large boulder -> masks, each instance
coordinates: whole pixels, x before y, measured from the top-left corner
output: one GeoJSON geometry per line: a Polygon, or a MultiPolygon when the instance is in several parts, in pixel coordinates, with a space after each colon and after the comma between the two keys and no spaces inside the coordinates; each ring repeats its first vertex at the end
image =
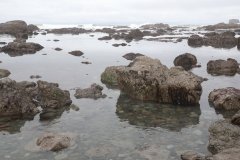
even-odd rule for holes
{"type": "Polygon", "coordinates": [[[209,74],[216,75],[225,75],[232,76],[239,72],[239,66],[238,62],[234,59],[229,58],[226,60],[212,60],[207,63],[207,71],[209,74]]]}
{"type": "Polygon", "coordinates": [[[193,55],[189,53],[185,53],[185,54],[180,55],[175,58],[174,61],[174,65],[177,66],[182,66],[185,70],[189,70],[193,68],[195,65],[196,67],[197,61],[197,60],[196,56],[193,55]]]}
{"type": "Polygon", "coordinates": [[[8,77],[11,73],[11,72],[5,69],[0,69],[0,78],[8,77]]]}
{"type": "Polygon", "coordinates": [[[208,148],[211,153],[216,154],[221,152],[226,149],[234,148],[238,148],[239,150],[240,142],[240,127],[236,125],[231,124],[228,120],[219,120],[211,125],[209,128],[210,137],[209,138],[209,143],[208,148]]]}
{"type": "Polygon", "coordinates": [[[218,109],[229,110],[240,110],[240,90],[238,89],[233,88],[231,87],[227,87],[229,88],[216,89],[211,92],[210,93],[208,98],[210,103],[212,103],[214,107],[214,108],[218,109]]]}
{"type": "Polygon", "coordinates": [[[185,71],[182,67],[174,67],[169,69],[158,60],[154,59],[144,56],[140,56],[135,59],[132,63],[125,67],[120,67],[116,70],[117,76],[117,81],[119,88],[133,98],[146,101],[150,100],[159,102],[163,103],[178,104],[186,105],[193,104],[198,104],[202,91],[201,85],[203,78],[197,76],[190,72],[185,71]]]}
{"type": "Polygon", "coordinates": [[[88,88],[84,89],[77,89],[75,94],[74,95],[77,99],[84,98],[91,98],[93,99],[104,98],[107,96],[104,94],[102,94],[103,87],[95,83],[93,84],[88,88]]]}
{"type": "Polygon", "coordinates": [[[26,82],[28,81],[18,82],[14,81],[8,78],[0,79],[0,116],[6,116],[13,115],[23,117],[32,117],[40,111],[37,107],[40,105],[44,112],[49,109],[52,111],[54,110],[56,111],[70,105],[71,103],[70,95],[68,91],[64,91],[58,88],[58,84],[50,83],[42,81],[38,81],[37,84],[33,82],[26,82]]]}
{"type": "Polygon", "coordinates": [[[69,135],[65,134],[49,133],[45,133],[37,139],[36,144],[36,145],[40,147],[40,150],[46,151],[50,151],[57,152],[67,148],[71,146],[72,140],[72,139],[69,135]]]}
{"type": "Polygon", "coordinates": [[[10,55],[11,56],[21,56],[25,54],[33,54],[37,52],[38,51],[42,50],[44,47],[39,44],[30,42],[25,42],[20,40],[20,41],[11,42],[7,44],[8,45],[2,47],[2,52],[4,52],[10,55]]]}
{"type": "Polygon", "coordinates": [[[20,20],[16,20],[14,21],[10,21],[5,23],[1,23],[0,26],[0,34],[9,34],[16,37],[17,38],[26,38],[27,40],[28,34],[28,27],[26,23],[26,22],[20,20]]]}

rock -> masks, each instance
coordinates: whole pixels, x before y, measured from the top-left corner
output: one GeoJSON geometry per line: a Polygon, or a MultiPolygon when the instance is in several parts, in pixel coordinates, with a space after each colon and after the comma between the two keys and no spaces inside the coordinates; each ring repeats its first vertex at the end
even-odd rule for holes
{"type": "Polygon", "coordinates": [[[197,60],[196,56],[193,55],[189,53],[185,53],[185,54],[180,55],[175,58],[174,63],[175,66],[182,66],[185,70],[189,70],[193,68],[195,65],[196,67],[197,61],[197,60]]]}
{"type": "Polygon", "coordinates": [[[36,79],[43,78],[39,75],[31,75],[30,78],[32,79],[36,79]]]}
{"type": "Polygon", "coordinates": [[[107,67],[103,73],[101,75],[101,79],[102,83],[106,84],[110,87],[111,86],[115,87],[113,86],[118,86],[118,76],[117,71],[125,67],[123,66],[110,66],[112,67],[107,67]]]}
{"type": "Polygon", "coordinates": [[[203,46],[203,38],[198,35],[193,35],[189,37],[188,40],[188,45],[194,47],[199,47],[203,46]]]}
{"type": "Polygon", "coordinates": [[[97,39],[99,40],[111,40],[113,38],[110,36],[105,36],[103,37],[97,39]]]}
{"type": "Polygon", "coordinates": [[[73,140],[69,136],[64,134],[50,133],[46,133],[38,138],[36,142],[37,146],[39,146],[41,150],[46,151],[50,151],[57,152],[67,148],[71,146],[71,140],[73,140]]]}
{"type": "Polygon", "coordinates": [[[61,40],[55,39],[52,41],[57,42],[61,40]]]}
{"type": "Polygon", "coordinates": [[[69,52],[69,54],[76,56],[82,56],[84,53],[78,50],[74,51],[69,52]]]}
{"type": "Polygon", "coordinates": [[[78,28],[74,27],[75,28],[67,28],[53,29],[47,30],[47,33],[60,34],[70,34],[77,35],[79,34],[92,32],[92,30],[87,30],[82,28],[78,28]]]}
{"type": "Polygon", "coordinates": [[[77,99],[84,98],[90,98],[95,99],[102,98],[106,98],[106,95],[104,94],[102,94],[103,87],[94,83],[94,84],[91,85],[90,88],[82,89],[77,89],[75,94],[74,95],[77,99]]]}
{"type": "Polygon", "coordinates": [[[70,106],[72,102],[70,98],[70,94],[69,91],[63,90],[60,89],[58,84],[56,83],[49,83],[45,81],[37,81],[38,87],[38,92],[39,90],[38,97],[39,97],[38,100],[43,109],[49,109],[47,108],[53,109],[57,109],[62,108],[65,106],[70,106]]]}
{"type": "Polygon", "coordinates": [[[209,74],[216,75],[223,75],[234,76],[239,70],[239,66],[238,62],[234,59],[229,58],[225,61],[226,60],[217,60],[213,61],[213,60],[208,62],[207,67],[207,71],[209,74]]]}
{"type": "Polygon", "coordinates": [[[0,45],[6,45],[8,43],[4,42],[0,42],[0,45]]]}
{"type": "Polygon", "coordinates": [[[28,32],[28,34],[33,34],[34,32],[39,30],[39,28],[35,25],[31,24],[27,26],[28,32]]]}
{"type": "Polygon", "coordinates": [[[61,51],[63,49],[56,47],[58,48],[55,48],[56,51],[61,51]]]}
{"type": "Polygon", "coordinates": [[[116,32],[116,30],[111,28],[104,28],[102,29],[96,29],[95,32],[101,32],[105,33],[112,34],[116,32]]]}
{"type": "Polygon", "coordinates": [[[4,69],[0,69],[0,78],[8,77],[11,73],[10,71],[4,69]]]}
{"type": "Polygon", "coordinates": [[[75,111],[79,111],[80,109],[77,105],[73,104],[72,105],[71,103],[70,108],[75,111]]]}
{"type": "Polygon", "coordinates": [[[84,64],[91,64],[93,63],[86,61],[84,61],[80,63],[84,64]]]}
{"type": "Polygon", "coordinates": [[[239,19],[230,19],[229,22],[229,24],[236,24],[240,23],[239,19]]]}
{"type": "Polygon", "coordinates": [[[126,35],[124,39],[127,41],[135,39],[133,40],[141,40],[144,36],[142,32],[138,29],[133,29],[135,30],[132,30],[126,35]]]}
{"type": "Polygon", "coordinates": [[[116,47],[123,46],[127,46],[127,44],[125,43],[122,43],[118,44],[113,44],[112,46],[116,47]]]}
{"type": "Polygon", "coordinates": [[[239,147],[237,148],[232,148],[224,150],[221,152],[213,156],[213,160],[239,160],[240,156],[240,149],[239,147]]]}
{"type": "Polygon", "coordinates": [[[192,151],[188,151],[186,152],[181,155],[181,159],[184,160],[205,160],[206,156],[205,158],[205,155],[197,153],[197,152],[192,151]]]}
{"type": "Polygon", "coordinates": [[[0,26],[0,34],[8,34],[16,37],[17,38],[23,38],[27,39],[28,37],[28,27],[26,23],[26,22],[20,20],[17,20],[13,21],[9,21],[5,23],[1,23],[0,26]]]}
{"type": "Polygon", "coordinates": [[[135,58],[141,56],[145,56],[143,54],[137,53],[128,53],[123,56],[123,57],[128,60],[132,60],[131,61],[135,59],[135,58]]]}
{"type": "Polygon", "coordinates": [[[202,28],[209,31],[214,31],[220,29],[236,29],[240,28],[240,24],[232,24],[218,23],[219,24],[205,26],[203,27],[202,28]]]}
{"type": "Polygon", "coordinates": [[[232,124],[240,126],[240,110],[232,117],[231,122],[232,124]]]}
{"type": "Polygon", "coordinates": [[[216,89],[211,92],[210,93],[208,98],[210,103],[214,104],[213,105],[216,109],[233,110],[239,110],[240,108],[240,90],[231,87],[227,87],[229,88],[216,89]]]}
{"type": "Polygon", "coordinates": [[[164,64],[163,66],[159,60],[150,58],[145,56],[138,57],[131,63],[127,67],[122,67],[115,72],[118,74],[118,80],[117,80],[119,88],[130,96],[135,99],[149,101],[156,101],[162,103],[178,104],[185,105],[198,104],[202,91],[201,85],[203,78],[197,76],[190,72],[184,71],[183,67],[175,67],[168,69],[164,64]]]}
{"type": "Polygon", "coordinates": [[[10,55],[11,56],[21,56],[25,54],[33,54],[37,52],[38,51],[42,50],[44,47],[39,44],[35,43],[28,42],[24,42],[20,41],[21,42],[12,42],[8,43],[8,45],[2,47],[2,51],[10,55]]]}
{"type": "Polygon", "coordinates": [[[216,154],[221,152],[226,149],[235,148],[239,148],[240,142],[240,127],[232,124],[227,120],[219,120],[211,125],[209,128],[210,137],[209,138],[209,143],[208,148],[211,153],[216,154]]]}
{"type": "Polygon", "coordinates": [[[158,23],[156,24],[148,24],[140,26],[140,28],[148,30],[155,30],[162,29],[166,29],[170,27],[168,24],[158,23]]]}

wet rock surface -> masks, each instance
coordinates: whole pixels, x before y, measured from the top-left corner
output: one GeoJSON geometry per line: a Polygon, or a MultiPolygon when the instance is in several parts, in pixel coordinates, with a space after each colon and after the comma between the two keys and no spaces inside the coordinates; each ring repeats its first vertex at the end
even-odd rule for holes
{"type": "Polygon", "coordinates": [[[8,34],[16,37],[17,38],[26,38],[27,40],[28,36],[28,27],[26,23],[26,22],[19,20],[15,20],[13,21],[9,21],[5,23],[1,23],[0,26],[0,34],[8,34]]]}
{"type": "Polygon", "coordinates": [[[229,149],[223,150],[223,151],[213,156],[213,160],[239,160],[240,154],[240,149],[238,148],[231,148],[229,149]]]}
{"type": "Polygon", "coordinates": [[[62,49],[58,47],[53,50],[59,51],[63,50],[62,49]]]}
{"type": "Polygon", "coordinates": [[[102,93],[103,87],[95,83],[93,84],[88,88],[84,89],[77,89],[75,94],[74,95],[77,99],[84,98],[93,98],[91,99],[105,98],[106,96],[106,95],[102,93]]]}
{"type": "Polygon", "coordinates": [[[216,89],[211,92],[210,93],[208,98],[210,103],[214,106],[214,108],[222,110],[239,110],[240,108],[240,90],[235,88],[229,87],[228,88],[216,89]]]}
{"type": "Polygon", "coordinates": [[[117,71],[124,68],[124,66],[110,66],[112,67],[107,67],[103,73],[101,75],[101,79],[102,83],[106,84],[107,86],[111,88],[111,86],[113,87],[117,87],[118,85],[118,75],[117,71]]]}
{"type": "Polygon", "coordinates": [[[31,34],[29,35],[34,34],[34,32],[40,30],[36,25],[30,24],[27,26],[28,32],[28,34],[31,34]]]}
{"type": "Polygon", "coordinates": [[[3,46],[1,50],[6,53],[10,55],[11,56],[21,56],[25,54],[33,54],[37,52],[38,51],[42,50],[44,47],[39,44],[30,42],[16,41],[15,42],[11,42],[9,43],[5,46],[3,46]]]}
{"type": "Polygon", "coordinates": [[[182,66],[185,70],[189,70],[196,66],[197,62],[197,60],[196,56],[193,55],[189,53],[185,53],[185,54],[180,55],[174,59],[174,65],[177,66],[182,66]]]}
{"type": "Polygon", "coordinates": [[[82,56],[84,53],[82,51],[76,50],[77,51],[72,51],[68,53],[72,55],[75,56],[82,56]]]}
{"type": "Polygon", "coordinates": [[[11,73],[11,72],[5,69],[0,69],[0,78],[8,77],[11,73]]]}
{"type": "Polygon", "coordinates": [[[137,53],[128,53],[126,54],[122,57],[128,60],[132,60],[131,61],[135,59],[135,58],[141,56],[145,56],[143,54],[137,53]]]}
{"type": "Polygon", "coordinates": [[[177,104],[187,105],[194,104],[198,104],[202,91],[201,85],[203,78],[197,76],[190,72],[184,71],[183,67],[174,67],[170,69],[163,65],[161,63],[159,60],[143,56],[139,56],[131,63],[127,67],[123,67],[116,71],[117,75],[117,80],[119,88],[133,98],[140,100],[148,100],[160,102],[164,103],[177,104]]]}
{"type": "Polygon", "coordinates": [[[36,145],[40,147],[41,150],[46,151],[50,151],[57,152],[67,148],[71,146],[71,142],[72,140],[70,136],[66,134],[49,133],[45,133],[45,134],[39,137],[36,142],[36,145]]]}
{"type": "Polygon", "coordinates": [[[224,60],[212,60],[207,63],[207,71],[209,74],[216,75],[222,75],[233,76],[237,73],[238,73],[240,69],[239,70],[239,65],[237,61],[234,59],[228,58],[230,59],[224,60]]]}
{"type": "Polygon", "coordinates": [[[166,129],[170,131],[177,132],[182,131],[180,130],[189,126],[196,125],[199,123],[199,118],[201,114],[200,106],[199,105],[193,106],[188,106],[186,107],[162,104],[151,102],[144,102],[132,99],[126,94],[125,93],[121,93],[118,99],[116,106],[116,114],[120,119],[128,122],[129,124],[140,127],[160,127],[166,129]]]}

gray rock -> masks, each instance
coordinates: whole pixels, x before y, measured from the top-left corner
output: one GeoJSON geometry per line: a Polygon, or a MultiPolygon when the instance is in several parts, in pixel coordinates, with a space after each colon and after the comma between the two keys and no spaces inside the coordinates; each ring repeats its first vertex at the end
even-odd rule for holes
{"type": "Polygon", "coordinates": [[[240,90],[231,87],[227,87],[229,88],[216,89],[211,92],[210,93],[208,98],[210,103],[212,103],[214,107],[214,108],[218,109],[231,110],[239,110],[240,108],[240,90]]]}
{"type": "Polygon", "coordinates": [[[212,61],[214,60],[209,61],[207,65],[207,71],[209,74],[216,75],[225,75],[232,76],[239,72],[239,66],[238,62],[234,59],[229,58],[225,61],[226,60],[218,60],[212,61]]]}
{"type": "Polygon", "coordinates": [[[240,110],[232,117],[231,122],[232,124],[240,126],[240,110]]]}
{"type": "Polygon", "coordinates": [[[76,56],[82,56],[84,53],[78,50],[74,51],[69,52],[69,54],[76,56]]]}
{"type": "Polygon", "coordinates": [[[8,77],[11,73],[10,71],[4,69],[0,69],[0,78],[8,77]]]}
{"type": "Polygon", "coordinates": [[[102,98],[106,98],[106,95],[104,94],[102,94],[103,87],[94,83],[94,84],[91,85],[90,88],[82,89],[77,89],[75,94],[74,95],[77,99],[84,98],[90,98],[95,99],[102,98]]]}
{"type": "Polygon", "coordinates": [[[109,87],[113,86],[114,88],[114,86],[117,87],[118,85],[118,76],[117,71],[125,67],[123,66],[110,66],[112,67],[107,67],[103,73],[101,75],[101,79],[102,83],[106,84],[109,87]]]}
{"type": "Polygon", "coordinates": [[[175,58],[174,61],[174,65],[177,66],[182,66],[185,70],[189,70],[193,68],[195,65],[196,67],[197,61],[197,60],[196,56],[193,55],[189,53],[185,53],[185,54],[180,55],[175,58]]]}

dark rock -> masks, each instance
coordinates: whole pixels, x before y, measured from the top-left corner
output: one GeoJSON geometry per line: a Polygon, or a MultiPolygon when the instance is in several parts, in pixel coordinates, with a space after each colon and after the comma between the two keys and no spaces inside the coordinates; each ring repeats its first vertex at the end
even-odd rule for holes
{"type": "Polygon", "coordinates": [[[189,70],[193,68],[195,65],[196,67],[197,61],[197,60],[196,56],[193,55],[189,53],[185,53],[185,54],[180,55],[175,58],[174,63],[175,66],[182,66],[185,70],[189,70]]]}
{"type": "Polygon", "coordinates": [[[117,81],[119,88],[133,98],[146,101],[150,100],[159,102],[163,103],[178,104],[185,105],[198,104],[202,91],[201,85],[203,78],[197,76],[190,72],[184,71],[183,67],[174,67],[170,69],[163,65],[161,63],[159,60],[143,56],[139,56],[131,63],[125,67],[120,67],[116,70],[117,76],[113,76],[115,72],[110,72],[110,76],[108,76],[108,72],[104,72],[104,77],[117,77],[117,81]]]}
{"type": "Polygon", "coordinates": [[[4,69],[0,69],[0,78],[8,77],[11,73],[10,71],[4,69]]]}
{"type": "Polygon", "coordinates": [[[86,61],[84,61],[80,63],[84,64],[91,64],[93,63],[86,61]]]}
{"type": "Polygon", "coordinates": [[[96,29],[95,32],[100,32],[104,33],[113,34],[117,31],[116,30],[111,28],[104,28],[102,29],[96,29]]]}
{"type": "Polygon", "coordinates": [[[5,42],[0,42],[0,45],[4,45],[8,43],[5,42]]]}
{"type": "Polygon", "coordinates": [[[204,42],[203,44],[203,38],[198,35],[193,35],[189,37],[188,40],[188,45],[191,46],[195,47],[199,47],[203,46],[204,42]]]}
{"type": "Polygon", "coordinates": [[[16,37],[17,38],[26,38],[27,40],[28,36],[28,27],[26,23],[26,22],[20,20],[16,20],[14,21],[10,21],[5,23],[1,23],[0,26],[0,34],[8,34],[16,37]]]}
{"type": "Polygon", "coordinates": [[[106,95],[104,94],[102,94],[103,87],[94,83],[95,84],[92,84],[90,88],[82,89],[77,89],[75,94],[74,95],[77,99],[84,98],[90,98],[95,99],[102,98],[106,98],[106,95]]]}
{"type": "Polygon", "coordinates": [[[207,71],[209,74],[216,75],[223,75],[234,76],[239,70],[239,65],[237,61],[233,59],[230,58],[225,61],[226,60],[217,60],[213,61],[213,60],[208,62],[207,67],[207,71]]]}
{"type": "Polygon", "coordinates": [[[105,36],[103,37],[97,39],[99,40],[111,40],[113,38],[110,36],[105,36]]]}
{"type": "Polygon", "coordinates": [[[41,35],[46,35],[47,33],[46,32],[42,32],[41,35]]]}
{"type": "Polygon", "coordinates": [[[57,42],[61,40],[55,39],[52,41],[57,42]]]}
{"type": "Polygon", "coordinates": [[[232,124],[240,126],[240,110],[232,117],[231,122],[232,124]]]}
{"type": "Polygon", "coordinates": [[[81,28],[62,28],[58,29],[55,29],[47,30],[47,33],[60,34],[70,34],[77,35],[79,34],[92,32],[92,30],[88,30],[81,28]]]}
{"type": "Polygon", "coordinates": [[[41,150],[46,151],[50,151],[57,152],[67,148],[70,147],[72,139],[71,137],[66,134],[47,133],[38,138],[36,142],[36,145],[40,147],[41,150]]]}
{"type": "Polygon", "coordinates": [[[117,71],[124,68],[124,66],[110,66],[112,67],[107,67],[103,73],[101,75],[101,79],[102,83],[106,84],[107,86],[111,88],[111,86],[116,87],[118,86],[118,76],[117,71]]]}
{"type": "Polygon", "coordinates": [[[119,44],[113,44],[112,46],[116,47],[123,46],[127,46],[127,44],[126,43],[123,43],[119,44]]]}
{"type": "Polygon", "coordinates": [[[28,32],[28,34],[33,34],[34,32],[37,33],[34,31],[38,31],[40,29],[35,25],[31,24],[27,26],[28,32]]]}
{"type": "Polygon", "coordinates": [[[141,56],[145,56],[143,54],[137,53],[128,53],[123,56],[123,57],[128,60],[132,60],[131,61],[135,59],[135,58],[141,56]]]}
{"type": "Polygon", "coordinates": [[[216,89],[211,92],[210,93],[208,99],[209,99],[209,103],[210,101],[216,109],[233,110],[239,110],[240,108],[240,90],[230,87],[226,88],[220,89],[216,89]]]}
{"type": "Polygon", "coordinates": [[[221,152],[227,149],[235,148],[239,148],[240,142],[240,127],[232,124],[227,120],[219,120],[211,125],[209,128],[210,137],[209,138],[209,143],[208,148],[211,153],[216,154],[221,152]]]}
{"type": "Polygon", "coordinates": [[[237,148],[232,148],[224,150],[221,152],[213,156],[213,160],[239,160],[240,156],[240,149],[239,147],[237,148]]]}
{"type": "Polygon", "coordinates": [[[167,24],[160,23],[156,24],[148,24],[140,26],[140,28],[144,29],[153,30],[161,29],[165,29],[171,27],[167,24]]]}
{"type": "Polygon", "coordinates": [[[69,52],[69,54],[76,56],[82,56],[84,53],[78,50],[74,51],[69,52]]]}
{"type": "Polygon", "coordinates": [[[31,75],[30,78],[32,79],[36,79],[43,78],[39,75],[31,75]]]}
{"type": "Polygon", "coordinates": [[[135,39],[133,40],[141,40],[144,36],[142,32],[138,29],[134,29],[136,30],[131,30],[125,37],[124,39],[127,41],[135,39]]]}
{"type": "Polygon", "coordinates": [[[55,48],[56,51],[61,51],[63,49],[56,47],[58,48],[55,48]]]}

